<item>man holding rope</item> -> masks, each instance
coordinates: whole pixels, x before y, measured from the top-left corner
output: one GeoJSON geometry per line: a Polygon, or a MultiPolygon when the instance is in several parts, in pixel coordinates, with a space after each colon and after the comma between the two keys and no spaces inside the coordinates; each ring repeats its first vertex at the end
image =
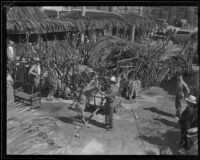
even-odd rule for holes
{"type": "Polygon", "coordinates": [[[116,106],[116,102],[117,92],[115,88],[116,81],[116,77],[112,76],[111,75],[109,86],[107,93],[99,92],[104,95],[106,100],[105,107],[105,126],[108,131],[113,129],[113,115],[114,109],[116,106]]]}

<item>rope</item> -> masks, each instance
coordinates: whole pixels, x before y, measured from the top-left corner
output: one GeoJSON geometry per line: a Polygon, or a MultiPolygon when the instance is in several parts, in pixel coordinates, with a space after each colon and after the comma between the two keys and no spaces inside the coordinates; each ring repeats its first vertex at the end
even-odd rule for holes
{"type": "MultiPolygon", "coordinates": [[[[142,137],[140,132],[139,127],[137,122],[137,118],[134,112],[133,113],[133,109],[131,109],[132,114],[135,120],[138,132],[140,137],[141,137],[142,137]]],[[[143,139],[141,138],[142,142],[142,147],[144,152],[146,153],[146,150],[143,139]]]]}

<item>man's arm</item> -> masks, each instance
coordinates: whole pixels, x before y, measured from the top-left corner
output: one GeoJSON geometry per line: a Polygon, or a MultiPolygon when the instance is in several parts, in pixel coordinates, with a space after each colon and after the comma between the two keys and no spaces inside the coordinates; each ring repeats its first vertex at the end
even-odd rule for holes
{"type": "Polygon", "coordinates": [[[38,74],[33,72],[34,67],[33,65],[29,71],[29,75],[30,74],[37,76],[38,74]]]}

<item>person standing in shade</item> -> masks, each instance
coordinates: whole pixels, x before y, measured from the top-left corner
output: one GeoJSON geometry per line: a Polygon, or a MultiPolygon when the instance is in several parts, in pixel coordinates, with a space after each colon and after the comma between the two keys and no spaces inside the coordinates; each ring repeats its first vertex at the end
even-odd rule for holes
{"type": "Polygon", "coordinates": [[[105,126],[107,130],[109,130],[113,129],[113,113],[115,106],[116,108],[116,103],[117,91],[115,90],[116,78],[117,77],[111,76],[110,81],[109,87],[107,91],[107,93],[99,92],[104,95],[106,100],[105,107],[105,126]]]}
{"type": "Polygon", "coordinates": [[[175,104],[176,111],[175,118],[180,119],[181,105],[181,101],[182,99],[187,97],[190,92],[190,90],[186,83],[184,81],[182,75],[179,75],[178,77],[178,81],[176,93],[175,104]]]}
{"type": "Polygon", "coordinates": [[[30,79],[33,79],[32,84],[33,84],[32,89],[32,95],[35,88],[38,89],[39,89],[40,82],[41,68],[40,64],[40,60],[37,56],[34,61],[35,61],[35,63],[31,68],[29,71],[29,75],[30,74],[32,78],[30,79]]]}
{"type": "Polygon", "coordinates": [[[57,77],[57,81],[56,90],[58,93],[59,99],[61,95],[62,85],[62,81],[63,73],[62,72],[56,64],[54,61],[54,66],[56,73],[57,77]]]}
{"type": "Polygon", "coordinates": [[[14,82],[12,76],[11,77],[12,72],[10,68],[7,68],[7,104],[13,103],[14,101],[14,93],[13,88],[14,82]]]}
{"type": "Polygon", "coordinates": [[[188,130],[194,127],[197,127],[198,125],[198,109],[196,97],[192,95],[190,95],[187,99],[186,97],[187,104],[188,104],[185,110],[182,112],[180,120],[181,136],[180,144],[179,145],[181,148],[188,149],[189,145],[188,147],[188,140],[187,138],[188,130]]]}
{"type": "Polygon", "coordinates": [[[50,91],[46,99],[49,100],[53,100],[55,97],[54,96],[56,92],[57,88],[57,84],[58,76],[56,71],[54,67],[55,65],[54,66],[53,62],[49,62],[49,66],[48,73],[50,91]]]}

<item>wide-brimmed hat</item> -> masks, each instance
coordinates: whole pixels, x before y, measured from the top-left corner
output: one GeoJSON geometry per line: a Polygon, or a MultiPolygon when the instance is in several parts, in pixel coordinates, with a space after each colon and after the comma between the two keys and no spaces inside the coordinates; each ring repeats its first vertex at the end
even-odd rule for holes
{"type": "Polygon", "coordinates": [[[192,137],[197,136],[198,132],[198,128],[196,127],[189,129],[188,132],[187,136],[188,138],[192,137]]]}
{"type": "Polygon", "coordinates": [[[110,79],[111,82],[116,82],[116,77],[115,76],[111,76],[110,79]]]}
{"type": "Polygon", "coordinates": [[[194,104],[197,104],[196,99],[196,97],[192,95],[191,95],[187,98],[185,98],[186,101],[194,104]]]}

